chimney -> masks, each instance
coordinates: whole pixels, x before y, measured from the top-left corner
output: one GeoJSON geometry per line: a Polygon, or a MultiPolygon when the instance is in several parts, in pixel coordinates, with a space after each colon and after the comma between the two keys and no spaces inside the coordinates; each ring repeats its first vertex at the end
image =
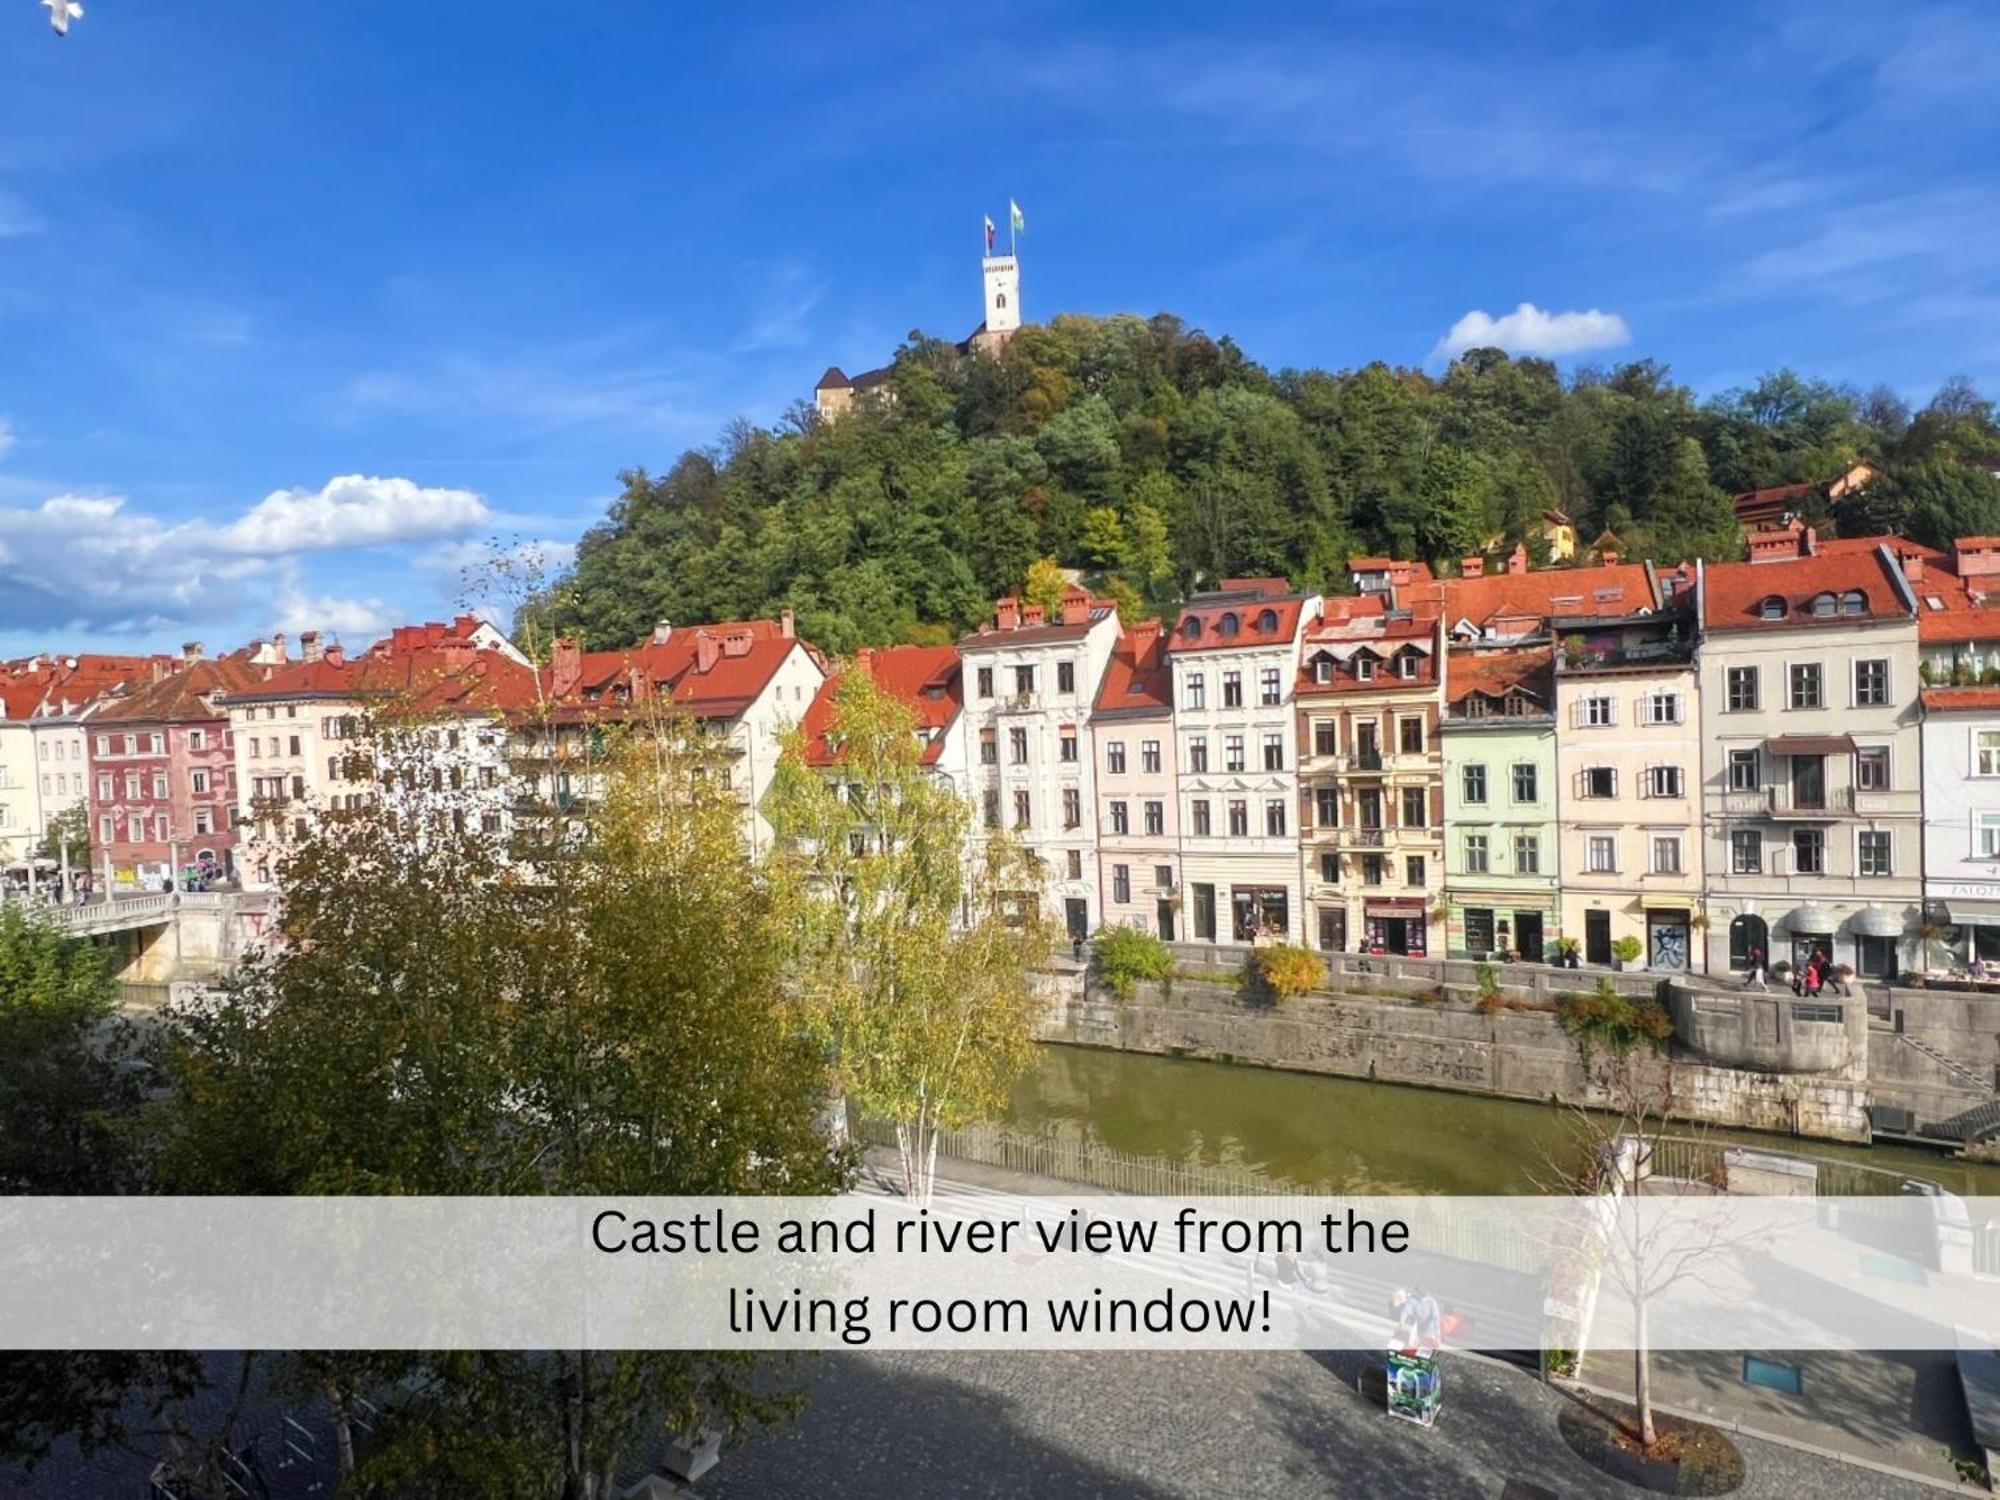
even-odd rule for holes
{"type": "Polygon", "coordinates": [[[1025,627],[1038,627],[1044,623],[1045,613],[1043,606],[1029,602],[1023,606],[1021,612],[1021,624],[1025,627]]]}
{"type": "Polygon", "coordinates": [[[656,646],[666,645],[671,637],[671,624],[669,620],[663,618],[656,622],[651,632],[651,643],[656,646]]]}
{"type": "Polygon", "coordinates": [[[301,632],[300,638],[301,660],[310,663],[320,661],[323,656],[321,632],[315,630],[301,632]]]}
{"type": "Polygon", "coordinates": [[[336,641],[325,646],[323,653],[323,660],[330,665],[337,667],[344,666],[346,658],[343,647],[336,641]]]}
{"type": "Polygon", "coordinates": [[[997,600],[995,608],[997,628],[1004,630],[1011,630],[1017,627],[1019,620],[1019,603],[1016,598],[1008,597],[997,600]]]}
{"type": "Polygon", "coordinates": [[[856,664],[862,672],[872,676],[876,655],[875,648],[863,646],[856,651],[856,664]]]}
{"type": "Polygon", "coordinates": [[[1073,586],[1065,592],[1061,607],[1060,622],[1065,625],[1086,624],[1089,620],[1091,597],[1087,590],[1073,586]]]}
{"type": "Polygon", "coordinates": [[[1528,554],[1524,543],[1517,543],[1507,560],[1507,572],[1511,575],[1522,575],[1530,572],[1528,554]]]}
{"type": "Polygon", "coordinates": [[[1620,554],[1616,548],[1606,548],[1600,550],[1599,557],[1600,563],[1604,566],[1614,566],[1619,562],[1620,554]]]}
{"type": "Polygon", "coordinates": [[[786,639],[793,639],[796,635],[794,610],[790,606],[786,606],[781,610],[779,619],[780,635],[786,639]]]}
{"type": "Polygon", "coordinates": [[[706,673],[711,670],[719,658],[721,651],[720,643],[708,630],[697,630],[695,639],[696,655],[695,664],[697,672],[706,673]]]}
{"type": "Polygon", "coordinates": [[[1810,557],[1818,555],[1818,541],[1816,528],[1809,526],[1803,529],[1800,541],[1800,555],[1810,557]]]}
{"type": "Polygon", "coordinates": [[[287,661],[287,638],[283,632],[274,633],[271,639],[271,661],[282,664],[287,661]]]}
{"type": "Polygon", "coordinates": [[[1461,559],[1461,576],[1468,578],[1478,578],[1484,576],[1485,561],[1483,556],[1467,556],[1461,559]]]}
{"type": "Polygon", "coordinates": [[[204,644],[199,641],[191,641],[184,644],[182,650],[183,663],[192,664],[201,661],[204,655],[204,644]]]}
{"type": "Polygon", "coordinates": [[[578,643],[571,637],[560,637],[553,643],[551,659],[551,694],[559,699],[574,692],[581,679],[581,652],[578,643]]]}
{"type": "Polygon", "coordinates": [[[1921,554],[1913,551],[1903,555],[1901,559],[1903,573],[1907,581],[1914,586],[1925,582],[1925,560],[1921,554]]]}

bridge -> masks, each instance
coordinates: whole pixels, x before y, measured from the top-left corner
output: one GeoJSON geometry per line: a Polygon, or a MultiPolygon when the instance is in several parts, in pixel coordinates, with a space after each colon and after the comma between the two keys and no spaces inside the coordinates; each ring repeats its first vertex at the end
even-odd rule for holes
{"type": "Polygon", "coordinates": [[[232,967],[269,912],[269,897],[261,893],[171,891],[120,895],[85,903],[37,905],[36,914],[59,928],[114,945],[119,952],[121,981],[150,982],[189,978],[210,978],[232,967]]]}

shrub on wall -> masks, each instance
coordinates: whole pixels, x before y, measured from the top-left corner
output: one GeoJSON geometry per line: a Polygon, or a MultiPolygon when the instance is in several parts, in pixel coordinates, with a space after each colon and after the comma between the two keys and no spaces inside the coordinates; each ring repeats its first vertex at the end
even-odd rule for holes
{"type": "Polygon", "coordinates": [[[1491,963],[1480,963],[1474,973],[1478,996],[1476,1007],[1481,1014],[1491,1015],[1501,1009],[1502,1004],[1497,971],[1491,963]]]}
{"type": "Polygon", "coordinates": [[[1099,929],[1094,939],[1095,957],[1100,982],[1121,1000],[1129,1000],[1141,981],[1164,982],[1173,977],[1176,967],[1172,953],[1160,939],[1136,927],[1107,925],[1099,929]]]}
{"type": "Polygon", "coordinates": [[[1562,1029],[1576,1041],[1587,1069],[1590,1064],[1592,1046],[1599,1041],[1606,1044],[1621,1058],[1643,1040],[1658,1048],[1674,1033],[1671,1015],[1658,1000],[1649,998],[1634,1001],[1621,994],[1609,979],[1602,980],[1595,992],[1565,994],[1558,999],[1557,1016],[1562,1029]]]}
{"type": "Polygon", "coordinates": [[[1258,950],[1255,960],[1259,974],[1278,999],[1285,1000],[1305,994],[1321,986],[1326,978],[1325,963],[1314,953],[1300,945],[1276,945],[1258,950]]]}

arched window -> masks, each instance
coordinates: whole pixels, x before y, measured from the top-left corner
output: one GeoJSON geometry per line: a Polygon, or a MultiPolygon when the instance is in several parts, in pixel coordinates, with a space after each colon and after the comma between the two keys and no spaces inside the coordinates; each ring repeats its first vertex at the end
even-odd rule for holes
{"type": "Polygon", "coordinates": [[[1191,640],[1198,639],[1202,633],[1202,622],[1198,616],[1190,615],[1183,621],[1182,630],[1184,638],[1191,640]]]}
{"type": "Polygon", "coordinates": [[[995,297],[995,303],[996,309],[1004,309],[1007,305],[1007,298],[1005,292],[998,292],[995,297]]]}
{"type": "Polygon", "coordinates": [[[1784,598],[1774,595],[1764,599],[1760,606],[1760,617],[1765,620],[1782,620],[1786,613],[1786,608],[1784,598]]]}
{"type": "Polygon", "coordinates": [[[1837,600],[1831,592],[1822,592],[1814,597],[1811,604],[1811,611],[1814,617],[1819,618],[1831,617],[1837,612],[1837,600]]]}
{"type": "Polygon", "coordinates": [[[1839,603],[1839,612],[1843,615],[1864,615],[1867,611],[1867,601],[1865,592],[1858,590],[1850,590],[1841,595],[1839,603]]]}
{"type": "Polygon", "coordinates": [[[1234,637],[1240,632],[1240,618],[1232,611],[1223,614],[1218,621],[1218,634],[1223,637],[1234,637]]]}
{"type": "Polygon", "coordinates": [[[1256,628],[1259,633],[1273,633],[1277,629],[1278,619],[1276,611],[1272,609],[1265,609],[1257,617],[1256,628]]]}
{"type": "Polygon", "coordinates": [[[1745,970],[1751,966],[1753,947],[1761,964],[1768,965],[1769,960],[1767,923],[1761,917],[1747,915],[1735,917],[1729,928],[1729,964],[1732,969],[1745,970]]]}

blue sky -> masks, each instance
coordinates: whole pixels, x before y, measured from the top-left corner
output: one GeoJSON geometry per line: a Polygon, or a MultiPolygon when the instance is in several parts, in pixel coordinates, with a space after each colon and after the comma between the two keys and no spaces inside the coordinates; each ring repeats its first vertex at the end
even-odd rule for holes
{"type": "Polygon", "coordinates": [[[0,0],[0,650],[236,642],[271,629],[331,628],[351,643],[451,607],[462,562],[487,538],[543,542],[558,558],[636,464],[659,469],[739,414],[771,421],[831,363],[866,369],[914,326],[958,338],[979,320],[979,218],[1024,205],[1023,300],[1031,320],[1057,312],[1174,311],[1272,365],[1439,361],[1455,330],[1576,361],[1651,355],[1706,392],[1780,366],[1922,398],[1953,372],[2000,393],[2000,6],[1848,4],[1483,4],[690,6],[606,0],[587,6],[505,0],[95,0],[63,40],[34,0],[0,0]]]}

